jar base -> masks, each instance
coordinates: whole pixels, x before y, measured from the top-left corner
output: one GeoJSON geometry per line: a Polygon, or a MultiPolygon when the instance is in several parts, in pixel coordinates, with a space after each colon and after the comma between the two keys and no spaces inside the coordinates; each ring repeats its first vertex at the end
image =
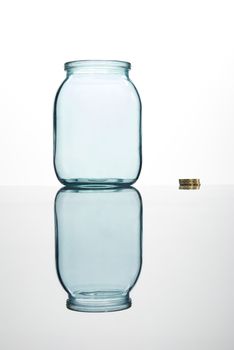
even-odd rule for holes
{"type": "Polygon", "coordinates": [[[109,185],[114,186],[128,186],[132,184],[137,180],[135,179],[131,179],[111,178],[77,178],[65,179],[59,178],[59,181],[63,184],[67,186],[81,186],[86,187],[84,186],[92,187],[90,186],[97,187],[95,186],[101,187],[101,186],[105,187],[109,187],[109,185]]]}
{"type": "Polygon", "coordinates": [[[67,308],[74,311],[87,312],[107,312],[118,311],[126,309],[131,307],[131,299],[129,298],[129,294],[123,294],[117,291],[95,291],[91,292],[78,292],[73,296],[69,295],[69,299],[67,301],[67,308]]]}

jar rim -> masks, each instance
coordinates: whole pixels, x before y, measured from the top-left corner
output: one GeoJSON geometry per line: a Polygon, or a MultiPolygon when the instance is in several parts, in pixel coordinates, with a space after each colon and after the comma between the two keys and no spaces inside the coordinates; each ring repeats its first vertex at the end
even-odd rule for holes
{"type": "Polygon", "coordinates": [[[118,68],[131,69],[131,63],[125,61],[115,60],[78,60],[74,61],[70,61],[65,63],[64,65],[64,69],[66,70],[74,68],[118,68]]]}

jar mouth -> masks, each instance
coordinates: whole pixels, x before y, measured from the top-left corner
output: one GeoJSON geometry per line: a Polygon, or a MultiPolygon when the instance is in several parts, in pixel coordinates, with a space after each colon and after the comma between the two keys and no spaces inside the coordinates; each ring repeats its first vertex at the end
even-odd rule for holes
{"type": "Polygon", "coordinates": [[[119,69],[117,68],[126,69],[131,69],[131,63],[125,61],[113,60],[79,60],[75,61],[65,62],[64,67],[65,70],[69,70],[75,68],[92,68],[96,69],[101,68],[112,68],[119,69]]]}

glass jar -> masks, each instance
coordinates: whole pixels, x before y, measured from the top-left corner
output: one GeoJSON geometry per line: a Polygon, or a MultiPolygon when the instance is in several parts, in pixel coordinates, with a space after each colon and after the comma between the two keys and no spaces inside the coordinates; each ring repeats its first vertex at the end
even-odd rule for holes
{"type": "Polygon", "coordinates": [[[140,174],[141,166],[141,104],[139,95],[128,74],[131,67],[130,63],[121,61],[95,60],[67,62],[64,67],[68,75],[59,89],[55,99],[54,114],[54,165],[56,174],[61,183],[66,185],[93,184],[101,184],[105,183],[121,185],[134,183],[140,174]]]}
{"type": "Polygon", "coordinates": [[[57,271],[60,282],[68,294],[67,307],[76,311],[97,312],[122,310],[131,307],[131,300],[129,296],[129,292],[135,284],[140,274],[142,259],[142,206],[140,194],[135,189],[131,188],[101,189],[96,188],[90,189],[64,188],[59,191],[55,200],[56,261],[57,271]]]}

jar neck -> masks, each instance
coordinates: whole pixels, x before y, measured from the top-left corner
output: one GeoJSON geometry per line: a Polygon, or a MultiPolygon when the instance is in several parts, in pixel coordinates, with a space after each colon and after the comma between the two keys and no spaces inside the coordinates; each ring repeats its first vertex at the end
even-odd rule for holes
{"type": "Polygon", "coordinates": [[[128,77],[128,73],[131,67],[131,64],[127,62],[121,61],[99,60],[86,60],[82,61],[74,61],[65,63],[65,70],[67,71],[67,75],[68,77],[75,74],[75,75],[79,74],[80,75],[88,74],[89,75],[106,75],[123,76],[128,77]]]}
{"type": "Polygon", "coordinates": [[[114,292],[103,292],[77,293],[76,296],[68,295],[67,308],[74,311],[91,312],[99,312],[118,311],[126,309],[131,307],[131,300],[128,293],[114,292]]]}

